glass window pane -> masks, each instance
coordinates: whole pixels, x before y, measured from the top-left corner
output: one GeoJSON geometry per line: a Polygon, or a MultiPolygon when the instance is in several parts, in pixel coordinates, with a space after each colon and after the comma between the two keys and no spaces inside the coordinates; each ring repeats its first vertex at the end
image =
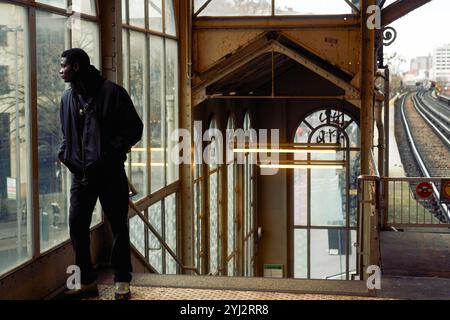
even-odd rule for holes
{"type": "MultiPolygon", "coordinates": [[[[252,260],[253,244],[251,233],[253,226],[253,208],[252,204],[253,198],[253,185],[252,181],[253,171],[253,160],[254,154],[245,155],[244,168],[244,238],[244,253],[243,257],[244,261],[244,276],[253,276],[252,260]]],[[[249,113],[246,113],[243,126],[244,130],[250,130],[252,126],[250,117],[249,113]]],[[[254,141],[250,141],[246,136],[246,143],[251,143],[254,141]]]]}
{"type": "Polygon", "coordinates": [[[352,13],[351,7],[343,0],[313,0],[315,1],[307,0],[275,0],[275,13],[278,15],[303,15],[326,14],[348,14],[352,13]]]}
{"type": "Polygon", "coordinates": [[[123,24],[127,24],[127,11],[126,0],[121,0],[121,8],[122,18],[122,22],[123,24]]]}
{"type": "MultiPolygon", "coordinates": [[[[129,93],[138,114],[141,119],[145,119],[145,94],[144,77],[146,50],[146,36],[142,33],[130,32],[130,46],[129,79],[129,93]]],[[[136,196],[136,200],[141,198],[147,195],[147,164],[146,141],[146,128],[147,124],[144,120],[143,140],[142,138],[132,149],[131,153],[128,154],[128,161],[131,162],[131,182],[138,192],[136,196]]]]}
{"type": "Polygon", "coordinates": [[[142,0],[129,0],[129,24],[135,26],[145,28],[145,2],[142,0]]]}
{"type": "Polygon", "coordinates": [[[210,193],[209,206],[210,210],[209,215],[209,263],[209,272],[214,274],[218,269],[218,259],[219,255],[218,246],[218,228],[219,210],[218,206],[219,194],[218,190],[219,186],[218,181],[218,173],[216,172],[211,174],[209,183],[210,189],[210,193]]]}
{"type": "Polygon", "coordinates": [[[149,29],[161,32],[163,31],[162,26],[162,0],[149,0],[149,29]]]}
{"type": "Polygon", "coordinates": [[[349,247],[350,252],[349,263],[349,269],[350,275],[352,274],[356,274],[357,272],[356,268],[357,268],[356,264],[357,256],[357,251],[353,244],[357,242],[357,234],[356,230],[350,230],[350,239],[351,239],[349,244],[350,248],[349,247]]]}
{"type": "Polygon", "coordinates": [[[2,21],[0,43],[0,275],[23,262],[31,257],[31,247],[32,209],[28,200],[30,195],[28,179],[29,149],[30,149],[28,136],[29,126],[29,105],[28,68],[27,61],[28,57],[27,38],[26,11],[21,7],[0,3],[0,21],[2,21]]]}
{"type": "MultiPolygon", "coordinates": [[[[294,188],[293,192],[294,200],[294,225],[298,226],[300,225],[304,226],[307,225],[308,196],[307,190],[308,171],[304,170],[294,169],[294,188]]],[[[312,130],[303,122],[297,129],[294,142],[297,143],[308,143],[309,138],[312,130]]],[[[302,153],[294,154],[294,160],[307,160],[307,154],[302,153]]]]}
{"type": "Polygon", "coordinates": [[[347,134],[349,137],[350,143],[350,147],[360,147],[360,132],[358,124],[354,122],[352,122],[345,130],[347,134]]]}
{"type": "Polygon", "coordinates": [[[200,178],[203,174],[203,153],[202,136],[200,132],[197,132],[200,130],[194,129],[194,177],[195,179],[200,178]]]}
{"type": "Polygon", "coordinates": [[[178,121],[179,106],[178,99],[178,46],[176,41],[172,40],[166,40],[166,117],[167,129],[166,133],[167,145],[166,154],[167,160],[167,186],[179,179],[179,166],[170,160],[170,155],[178,145],[178,141],[173,141],[170,138],[171,134],[179,128],[178,121]]]}
{"type": "Polygon", "coordinates": [[[162,120],[165,119],[164,88],[163,84],[164,66],[164,46],[162,37],[150,36],[150,125],[151,135],[150,139],[151,153],[151,191],[152,193],[164,187],[165,183],[164,179],[165,165],[164,153],[165,137],[165,128],[166,122],[162,120]]]}
{"type": "Polygon", "coordinates": [[[198,183],[194,183],[194,189],[193,187],[194,197],[194,208],[193,212],[194,230],[194,249],[195,265],[198,269],[199,264],[198,261],[199,261],[198,252],[199,252],[198,248],[199,244],[199,240],[200,238],[198,233],[199,229],[198,217],[199,213],[199,209],[200,207],[198,199],[199,197],[199,187],[198,183]]]}
{"type": "Polygon", "coordinates": [[[129,45],[128,47],[129,41],[129,30],[123,29],[122,33],[122,37],[123,55],[122,53],[123,59],[123,87],[128,90],[129,90],[129,77],[130,72],[129,67],[129,45]]]}
{"type": "MultiPolygon", "coordinates": [[[[149,262],[159,273],[163,273],[162,264],[162,246],[160,242],[153,233],[149,229],[149,262]]],[[[149,214],[148,218],[150,223],[157,231],[162,236],[162,221],[161,202],[158,202],[151,206],[149,210],[149,214]]]]}
{"type": "MultiPolygon", "coordinates": [[[[298,128],[296,132],[295,139],[294,143],[307,143],[309,142],[309,138],[311,134],[312,130],[303,122],[298,128]]],[[[303,155],[301,154],[296,154],[299,155],[303,155]]],[[[297,160],[302,160],[300,159],[299,159],[297,160]]]]}
{"type": "Polygon", "coordinates": [[[72,0],[72,10],[76,12],[79,12],[84,14],[96,16],[96,9],[95,0],[72,0]]]}
{"type": "Polygon", "coordinates": [[[67,0],[36,0],[36,2],[37,2],[53,6],[65,9],[67,8],[67,0]]]}
{"type": "Polygon", "coordinates": [[[307,278],[308,271],[307,268],[308,264],[307,257],[307,251],[308,253],[307,246],[308,246],[307,239],[307,229],[295,229],[294,232],[294,278],[307,278]]]}
{"type": "Polygon", "coordinates": [[[328,229],[322,229],[318,230],[312,229],[311,234],[311,279],[326,279],[335,280],[333,279],[345,280],[346,276],[346,257],[345,252],[346,234],[344,229],[336,229],[332,230],[328,229]]]}
{"type": "Polygon", "coordinates": [[[198,13],[196,12],[209,0],[194,0],[194,13],[198,13]]]}
{"type": "Polygon", "coordinates": [[[294,169],[294,188],[293,192],[294,200],[294,225],[298,226],[300,225],[304,226],[307,225],[308,194],[307,184],[308,178],[308,170],[294,169]]]}
{"type": "Polygon", "coordinates": [[[236,264],[236,258],[234,257],[228,261],[228,267],[227,265],[228,271],[228,276],[236,276],[236,267],[235,262],[236,264]]]}
{"type": "Polygon", "coordinates": [[[200,255],[201,249],[203,244],[201,235],[202,231],[202,221],[201,217],[203,209],[203,186],[201,181],[194,183],[194,221],[195,221],[194,225],[195,233],[195,248],[196,266],[199,272],[201,270],[201,259],[200,255]]]}
{"type": "Polygon", "coordinates": [[[235,208],[234,204],[235,200],[234,194],[235,196],[234,181],[234,165],[232,164],[228,165],[227,172],[227,196],[228,194],[227,204],[228,218],[227,216],[228,224],[228,255],[230,255],[234,249],[234,230],[235,208]]]}
{"type": "Polygon", "coordinates": [[[144,235],[145,235],[144,231],[145,227],[144,223],[140,218],[139,216],[135,216],[130,219],[129,223],[130,235],[130,240],[131,242],[140,253],[145,257],[145,240],[144,235]]]}
{"type": "MultiPolygon", "coordinates": [[[[177,227],[176,194],[173,194],[165,198],[165,238],[166,242],[174,253],[177,254],[177,227]]],[[[175,261],[171,255],[166,251],[166,274],[177,274],[177,265],[175,261]]]]}
{"type": "Polygon", "coordinates": [[[173,0],[165,0],[165,33],[171,35],[176,36],[176,24],[174,6],[173,0]]]}
{"type": "MultiPolygon", "coordinates": [[[[231,160],[227,166],[227,259],[232,255],[236,255],[235,251],[236,249],[236,229],[235,222],[236,218],[235,199],[235,184],[236,168],[236,164],[231,160]]],[[[235,129],[235,125],[234,121],[232,117],[229,117],[227,125],[227,149],[233,150],[233,141],[231,132],[235,129]],[[228,129],[230,131],[228,134],[228,129]]],[[[234,264],[235,260],[234,257],[228,261],[227,271],[229,276],[235,275],[235,269],[234,264]]]]}
{"type": "Polygon", "coordinates": [[[39,176],[39,194],[41,225],[41,250],[44,251],[68,239],[68,198],[70,174],[67,173],[67,169],[57,160],[57,153],[60,147],[62,136],[60,125],[59,113],[61,96],[65,88],[64,83],[59,76],[59,65],[61,53],[68,47],[68,42],[66,30],[66,17],[39,11],[36,16],[37,34],[36,48],[37,52],[37,90],[38,118],[38,154],[39,176]],[[59,216],[57,228],[51,226],[54,220],[52,216],[59,211],[59,216]]]}
{"type": "Polygon", "coordinates": [[[97,24],[92,22],[81,20],[80,25],[79,23],[80,28],[72,28],[72,48],[81,48],[87,52],[90,58],[92,64],[98,69],[100,69],[100,60],[101,62],[100,53],[100,43],[99,28],[97,24]]]}
{"type": "Polygon", "coordinates": [[[311,193],[310,197],[311,217],[311,224],[315,226],[343,226],[345,222],[346,211],[345,207],[346,197],[345,199],[346,181],[344,173],[345,171],[341,169],[311,169],[311,193]]]}
{"type": "Polygon", "coordinates": [[[198,16],[243,16],[266,15],[271,15],[272,7],[271,0],[261,0],[257,1],[251,0],[243,0],[239,1],[229,0],[213,0],[198,16]]]}

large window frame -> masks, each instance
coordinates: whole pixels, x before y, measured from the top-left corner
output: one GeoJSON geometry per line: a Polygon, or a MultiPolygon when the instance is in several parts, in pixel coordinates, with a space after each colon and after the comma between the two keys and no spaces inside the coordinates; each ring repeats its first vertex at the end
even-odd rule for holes
{"type": "MultiPolygon", "coordinates": [[[[19,268],[25,263],[69,243],[68,222],[69,209],[70,175],[64,167],[59,164],[55,150],[60,145],[61,131],[59,127],[59,102],[64,90],[64,83],[59,77],[59,55],[65,50],[75,46],[86,48],[92,59],[91,63],[101,70],[100,45],[100,22],[96,0],[91,3],[92,7],[88,10],[76,13],[77,6],[71,6],[73,1],[63,1],[59,7],[44,1],[0,1],[0,4],[23,10],[25,22],[21,29],[25,44],[23,53],[24,99],[24,134],[20,141],[23,151],[18,157],[27,165],[20,165],[22,173],[20,179],[23,183],[26,176],[26,186],[21,183],[21,194],[26,194],[26,216],[19,209],[15,214],[23,217],[18,220],[26,219],[26,238],[18,237],[18,254],[22,257],[21,240],[26,241],[26,253],[23,258],[18,259],[7,268],[0,270],[0,275],[10,272],[19,268]],[[43,151],[40,144],[42,138],[40,135],[44,127],[50,131],[49,124],[42,125],[40,113],[43,112],[42,105],[49,106],[48,101],[41,100],[45,94],[40,94],[39,88],[42,84],[42,79],[52,81],[55,85],[52,94],[53,106],[48,110],[53,131],[45,135],[51,138],[52,144],[49,150],[51,154],[48,158],[53,160],[45,163],[54,163],[54,174],[62,180],[59,193],[64,197],[63,202],[55,200],[55,196],[49,196],[46,202],[41,196],[44,187],[48,189],[50,185],[38,179],[45,176],[41,163],[40,151],[43,151]],[[47,15],[56,19],[60,18],[63,25],[61,32],[63,39],[61,47],[55,48],[56,52],[49,52],[49,75],[41,75],[38,62],[41,58],[38,45],[44,45],[38,40],[39,28],[46,27],[38,24],[40,19],[47,15]],[[89,36],[88,41],[81,41],[84,35],[89,36]]],[[[90,228],[98,228],[104,220],[98,205],[90,228]]],[[[23,226],[18,226],[18,232],[22,234],[23,226]]],[[[11,256],[7,259],[15,260],[11,256]]]]}
{"type": "MultiPolygon", "coordinates": [[[[180,248],[178,227],[180,177],[179,166],[171,162],[170,156],[177,143],[171,141],[172,131],[178,128],[179,114],[179,93],[178,32],[174,0],[122,0],[123,87],[130,93],[135,92],[134,83],[142,84],[141,102],[136,105],[141,114],[144,125],[143,138],[139,145],[133,147],[126,163],[127,174],[131,182],[137,189],[138,194],[133,198],[138,208],[142,208],[145,217],[153,226],[167,245],[177,254],[180,248]],[[133,72],[133,45],[144,51],[142,63],[136,69],[142,69],[143,73],[133,72]],[[140,9],[129,7],[134,4],[140,5],[140,9]],[[162,14],[155,14],[157,8],[162,14]],[[132,41],[138,37],[140,41],[132,41]]],[[[158,272],[165,274],[179,273],[180,268],[159,241],[137,216],[130,218],[130,241],[148,263],[158,272]]]]}

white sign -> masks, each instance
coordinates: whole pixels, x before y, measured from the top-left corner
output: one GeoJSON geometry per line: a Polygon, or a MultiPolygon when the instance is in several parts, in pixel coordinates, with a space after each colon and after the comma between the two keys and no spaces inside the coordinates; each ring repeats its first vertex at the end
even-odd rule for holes
{"type": "Polygon", "coordinates": [[[16,200],[16,196],[17,192],[16,191],[16,179],[14,178],[7,177],[7,198],[11,200],[16,200]]]}

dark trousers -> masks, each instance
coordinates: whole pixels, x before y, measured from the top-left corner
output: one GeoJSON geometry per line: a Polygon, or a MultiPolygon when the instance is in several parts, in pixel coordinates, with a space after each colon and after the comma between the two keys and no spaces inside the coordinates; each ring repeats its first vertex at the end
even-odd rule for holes
{"type": "Polygon", "coordinates": [[[115,282],[130,282],[132,269],[131,262],[129,232],[127,214],[128,216],[128,183],[123,163],[118,163],[113,165],[105,165],[98,169],[95,173],[88,175],[88,181],[87,185],[82,183],[81,178],[74,176],[71,189],[70,208],[69,224],[70,228],[70,235],[76,258],[76,265],[80,267],[81,271],[81,280],[82,284],[89,284],[97,278],[92,263],[90,251],[90,234],[89,230],[92,218],[93,210],[99,197],[105,215],[109,222],[113,233],[113,243],[111,259],[111,264],[115,271],[115,282]]]}

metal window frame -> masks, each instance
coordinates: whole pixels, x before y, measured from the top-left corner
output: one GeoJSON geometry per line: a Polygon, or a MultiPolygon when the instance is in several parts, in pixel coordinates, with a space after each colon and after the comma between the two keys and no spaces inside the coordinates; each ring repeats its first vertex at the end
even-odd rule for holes
{"type": "MultiPolygon", "coordinates": [[[[31,218],[30,234],[27,235],[31,239],[30,254],[28,258],[2,274],[0,278],[4,278],[30,264],[52,251],[58,250],[69,243],[71,239],[67,239],[43,251],[41,247],[40,212],[39,166],[38,143],[39,136],[38,125],[38,107],[37,76],[38,72],[37,67],[37,19],[36,15],[38,11],[51,14],[56,14],[68,18],[73,15],[67,11],[67,8],[63,9],[31,0],[2,0],[3,3],[24,8],[24,17],[26,21],[28,39],[26,39],[25,53],[26,77],[24,78],[25,84],[28,88],[28,94],[29,105],[24,106],[28,111],[27,121],[30,123],[25,133],[26,138],[29,142],[27,149],[27,158],[29,163],[26,168],[27,174],[30,178],[27,184],[27,207],[31,208],[30,212],[31,218]]],[[[98,0],[95,3],[96,16],[80,13],[79,12],[81,21],[95,22],[100,31],[100,24],[98,0]]],[[[71,30],[65,30],[65,47],[72,47],[72,34],[71,30]]],[[[101,227],[104,222],[103,216],[101,222],[94,226],[91,231],[101,227]]],[[[68,0],[67,6],[72,5],[72,0],[68,0]]],[[[101,46],[101,38],[99,35],[99,46],[101,46]]]]}
{"type": "MultiPolygon", "coordinates": [[[[306,225],[296,225],[294,222],[294,196],[292,195],[294,187],[294,174],[290,176],[291,192],[291,199],[289,224],[290,224],[290,247],[289,251],[290,269],[288,273],[294,276],[295,264],[294,258],[295,246],[294,238],[295,230],[306,230],[307,262],[307,269],[306,271],[307,279],[311,279],[311,230],[327,230],[334,229],[345,230],[345,240],[346,246],[345,259],[346,263],[345,274],[345,279],[349,281],[351,276],[350,263],[351,234],[352,231],[358,232],[358,222],[354,227],[350,223],[350,190],[351,168],[350,161],[346,161],[345,168],[346,181],[345,186],[346,199],[345,206],[345,225],[341,226],[332,226],[312,225],[311,212],[311,169],[307,169],[307,214],[306,225]]],[[[337,108],[323,108],[306,115],[299,123],[298,127],[304,124],[312,131],[308,138],[308,143],[311,143],[311,139],[318,130],[323,127],[335,127],[345,138],[346,147],[339,151],[344,153],[345,159],[350,159],[352,151],[360,151],[361,148],[350,147],[350,138],[345,130],[353,123],[358,124],[355,118],[344,110],[340,110],[337,108]],[[328,110],[338,111],[352,120],[341,127],[331,123],[325,123],[314,126],[307,121],[307,118],[314,114],[324,112],[328,110]]],[[[310,160],[311,156],[309,153],[306,158],[310,160]]]]}

